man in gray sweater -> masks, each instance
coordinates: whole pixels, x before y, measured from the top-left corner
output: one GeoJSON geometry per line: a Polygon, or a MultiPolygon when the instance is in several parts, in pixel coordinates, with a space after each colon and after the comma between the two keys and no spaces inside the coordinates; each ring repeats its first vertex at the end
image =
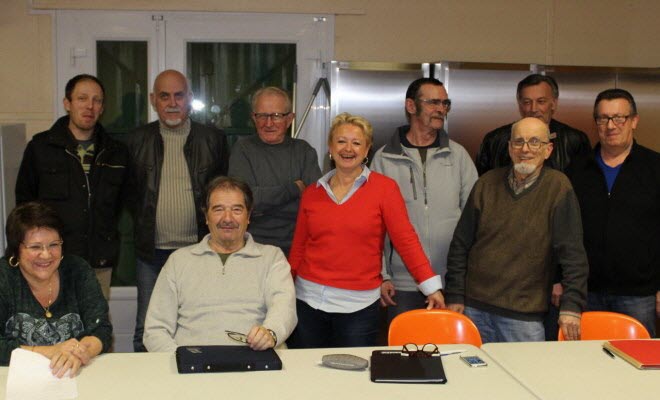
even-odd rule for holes
{"type": "Polygon", "coordinates": [[[282,343],[286,340],[296,325],[295,293],[289,265],[281,250],[274,246],[258,244],[247,231],[253,200],[249,186],[242,182],[228,177],[216,177],[207,185],[205,215],[210,233],[197,244],[177,250],[168,259],[156,282],[145,322],[144,344],[150,352],[171,352],[181,345],[238,345],[240,341],[255,350],[264,350],[282,343]]]}
{"type": "Polygon", "coordinates": [[[291,244],[301,194],[305,187],[321,177],[316,151],[304,140],[292,138],[286,134],[295,116],[292,110],[291,100],[286,92],[276,87],[266,87],[256,92],[252,99],[253,119],[257,132],[257,136],[249,136],[237,142],[232,151],[229,163],[228,175],[239,178],[248,183],[254,194],[255,202],[249,231],[257,242],[279,246],[287,255],[291,244]]]}

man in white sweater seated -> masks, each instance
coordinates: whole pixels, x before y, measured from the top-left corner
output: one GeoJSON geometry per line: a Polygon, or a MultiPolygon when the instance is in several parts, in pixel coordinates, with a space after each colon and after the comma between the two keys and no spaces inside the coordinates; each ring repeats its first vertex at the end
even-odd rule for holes
{"type": "Polygon", "coordinates": [[[288,262],[279,247],[255,243],[250,234],[246,232],[253,204],[253,197],[249,186],[238,180],[226,177],[217,177],[208,184],[206,198],[206,220],[210,233],[200,243],[177,250],[169,257],[158,278],[150,302],[145,323],[144,343],[149,352],[170,352],[183,345],[238,345],[241,340],[255,350],[264,350],[284,343],[297,324],[294,287],[288,262]]]}

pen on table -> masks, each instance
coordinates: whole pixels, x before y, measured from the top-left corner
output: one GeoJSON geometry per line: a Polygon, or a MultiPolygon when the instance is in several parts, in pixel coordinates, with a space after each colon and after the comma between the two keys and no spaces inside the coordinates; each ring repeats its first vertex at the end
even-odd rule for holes
{"type": "Polygon", "coordinates": [[[615,355],[609,350],[603,347],[602,350],[610,357],[614,359],[615,357],[615,355]]]}
{"type": "Polygon", "coordinates": [[[467,351],[462,349],[458,349],[456,350],[444,351],[439,354],[442,356],[446,356],[455,354],[459,354],[464,352],[467,351]]]}

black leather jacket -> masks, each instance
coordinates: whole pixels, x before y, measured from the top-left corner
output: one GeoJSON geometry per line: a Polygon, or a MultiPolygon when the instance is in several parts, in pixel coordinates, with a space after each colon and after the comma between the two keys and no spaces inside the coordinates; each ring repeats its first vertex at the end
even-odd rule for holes
{"type": "MultiPolygon", "coordinates": [[[[129,206],[135,226],[135,244],[137,256],[148,262],[153,262],[155,246],[156,212],[164,150],[163,140],[160,134],[159,120],[136,129],[128,139],[129,150],[131,155],[130,172],[130,193],[129,206]]],[[[202,207],[205,201],[205,186],[212,177],[226,174],[228,159],[226,138],[222,131],[191,121],[191,128],[184,147],[184,154],[190,175],[196,211],[199,240],[208,232],[202,207]]]]}
{"type": "Polygon", "coordinates": [[[57,120],[50,130],[42,132],[34,136],[26,148],[17,178],[16,191],[16,200],[17,204],[40,199],[55,208],[63,223],[64,253],[77,255],[87,260],[92,267],[103,268],[116,266],[119,252],[119,241],[117,226],[128,168],[129,156],[125,145],[113,139],[106,133],[101,125],[97,124],[94,135],[95,157],[88,176],[84,172],[76,151],[78,143],[68,129],[69,117],[65,116],[57,120]]]}
{"type": "MultiPolygon", "coordinates": [[[[592,149],[587,135],[583,132],[553,119],[552,119],[549,127],[551,134],[556,132],[556,137],[551,139],[553,146],[553,151],[549,158],[545,161],[545,165],[554,169],[565,172],[572,159],[579,155],[586,155],[592,149]]],[[[511,161],[508,150],[508,141],[510,138],[512,123],[498,128],[490,132],[485,135],[476,158],[476,164],[478,172],[480,176],[492,169],[510,165],[511,161]]]]}

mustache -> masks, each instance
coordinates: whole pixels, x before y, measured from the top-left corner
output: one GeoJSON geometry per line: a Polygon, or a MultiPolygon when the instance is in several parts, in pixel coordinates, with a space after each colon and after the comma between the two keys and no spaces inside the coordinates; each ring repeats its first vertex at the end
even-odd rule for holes
{"type": "Polygon", "coordinates": [[[166,107],[165,110],[165,112],[172,113],[180,113],[181,111],[182,110],[178,107],[166,107]]]}
{"type": "Polygon", "coordinates": [[[219,222],[216,226],[217,229],[225,229],[229,228],[231,229],[235,229],[239,227],[239,224],[234,222],[219,222]]]}

